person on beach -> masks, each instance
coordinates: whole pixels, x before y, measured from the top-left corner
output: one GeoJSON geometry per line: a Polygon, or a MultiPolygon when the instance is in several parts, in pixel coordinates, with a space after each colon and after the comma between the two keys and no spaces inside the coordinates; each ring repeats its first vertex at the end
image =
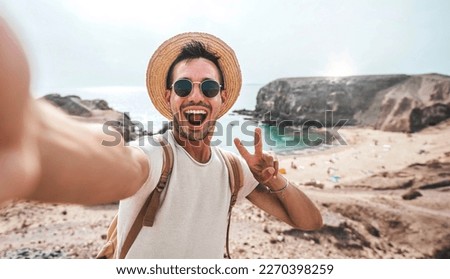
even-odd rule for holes
{"type": "MultiPolygon", "coordinates": [[[[143,227],[128,252],[125,258],[222,258],[227,226],[227,216],[231,193],[226,166],[217,147],[211,144],[216,121],[230,109],[238,97],[242,81],[240,68],[233,50],[219,38],[205,33],[184,33],[168,39],[157,49],[150,60],[147,71],[147,86],[150,99],[158,111],[172,122],[173,129],[167,131],[163,136],[173,148],[174,162],[171,178],[163,193],[163,200],[153,227],[143,227]]],[[[43,101],[35,101],[29,95],[29,71],[24,53],[5,23],[0,22],[0,130],[1,137],[0,154],[0,202],[15,198],[24,198],[50,202],[96,204],[120,200],[118,219],[118,248],[122,245],[135,217],[149,194],[153,191],[160,176],[163,163],[163,151],[160,145],[150,144],[149,139],[139,139],[130,146],[125,145],[123,139],[112,147],[101,143],[113,141],[111,135],[105,134],[101,126],[77,122],[43,101]]],[[[278,172],[278,163],[273,156],[263,151],[261,131],[258,127],[254,135],[254,153],[250,153],[238,138],[234,142],[239,152],[244,180],[238,198],[246,198],[261,209],[294,227],[304,230],[316,230],[322,226],[322,218],[318,209],[308,197],[278,172]]]]}

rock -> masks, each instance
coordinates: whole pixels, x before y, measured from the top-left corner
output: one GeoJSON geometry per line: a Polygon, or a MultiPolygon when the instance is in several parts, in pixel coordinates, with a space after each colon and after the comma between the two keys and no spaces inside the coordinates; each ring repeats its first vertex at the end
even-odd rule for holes
{"type": "Polygon", "coordinates": [[[422,196],[422,195],[419,191],[412,189],[406,193],[402,195],[402,199],[407,200],[412,200],[417,198],[418,197],[422,196]]]}
{"type": "Polygon", "coordinates": [[[368,232],[372,235],[376,237],[380,237],[380,232],[378,228],[373,224],[367,221],[365,223],[364,221],[364,226],[368,232]]]}
{"type": "MultiPolygon", "coordinates": [[[[445,179],[434,183],[424,184],[426,185],[422,185],[418,188],[423,189],[436,189],[438,188],[450,186],[450,181],[449,179],[445,179]]],[[[449,174],[443,173],[442,173],[443,176],[449,174]]]]}
{"type": "Polygon", "coordinates": [[[68,96],[62,96],[58,94],[49,94],[42,97],[42,98],[48,101],[54,105],[58,107],[70,115],[80,116],[87,117],[92,116],[91,109],[82,103],[80,97],[72,95],[68,96]]]}
{"type": "Polygon", "coordinates": [[[81,103],[85,105],[91,109],[104,110],[113,110],[108,104],[105,100],[97,99],[93,99],[95,100],[81,100],[81,103]]]}
{"type": "Polygon", "coordinates": [[[447,244],[447,245],[439,249],[436,249],[433,254],[432,258],[439,259],[450,259],[450,245],[447,244]]]}
{"type": "Polygon", "coordinates": [[[67,256],[65,253],[60,250],[52,250],[48,251],[48,250],[43,251],[38,249],[28,248],[20,248],[20,249],[13,251],[8,251],[6,254],[6,258],[17,259],[49,259],[62,258],[66,258],[67,256]]]}
{"type": "Polygon", "coordinates": [[[239,110],[233,110],[233,112],[241,115],[252,116],[256,115],[255,114],[255,111],[246,109],[241,109],[239,110]]]}
{"type": "Polygon", "coordinates": [[[164,126],[158,131],[158,134],[164,134],[167,130],[171,129],[171,124],[166,122],[162,125],[164,126]]]}
{"type": "Polygon", "coordinates": [[[424,75],[413,76],[401,83],[389,89],[386,93],[381,104],[379,118],[374,128],[387,131],[416,132],[430,125],[435,125],[444,120],[450,118],[450,77],[434,74],[424,75]]]}
{"type": "Polygon", "coordinates": [[[424,75],[382,75],[338,77],[286,78],[276,80],[271,82],[260,89],[257,96],[257,103],[254,115],[266,123],[284,125],[293,125],[307,127],[330,127],[346,125],[356,125],[369,126],[386,131],[409,132],[416,132],[428,126],[436,124],[450,117],[450,77],[437,74],[428,74],[424,75]]]}
{"type": "Polygon", "coordinates": [[[284,242],[285,241],[285,237],[282,235],[278,235],[276,238],[277,241],[280,242],[284,242]]]}
{"type": "Polygon", "coordinates": [[[119,132],[127,142],[134,140],[138,134],[142,134],[142,129],[133,123],[128,114],[116,111],[110,107],[106,101],[101,99],[89,100],[83,100],[79,97],[74,95],[62,96],[59,94],[48,94],[41,98],[60,108],[64,111],[78,120],[103,124],[109,126],[105,129],[110,130],[108,127],[112,128],[119,132]]]}
{"type": "Polygon", "coordinates": [[[316,188],[323,189],[324,189],[324,184],[322,183],[319,182],[321,181],[312,180],[311,181],[305,182],[304,185],[307,186],[312,186],[316,188]]]}

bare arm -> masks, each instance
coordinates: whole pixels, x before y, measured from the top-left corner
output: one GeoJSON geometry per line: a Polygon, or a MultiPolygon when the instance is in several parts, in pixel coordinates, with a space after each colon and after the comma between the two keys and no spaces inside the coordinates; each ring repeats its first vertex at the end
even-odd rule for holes
{"type": "Polygon", "coordinates": [[[291,184],[285,184],[288,182],[282,175],[278,174],[278,162],[274,161],[273,157],[262,152],[261,129],[257,128],[255,131],[255,154],[250,154],[237,138],[234,142],[240,153],[246,161],[255,178],[260,183],[257,187],[247,198],[254,204],[269,213],[294,227],[306,230],[315,230],[322,227],[322,218],[318,209],[310,199],[301,191],[291,184]],[[276,193],[270,193],[265,186],[273,190],[276,193]]]}
{"type": "Polygon", "coordinates": [[[38,126],[40,131],[37,135],[37,141],[40,157],[41,175],[36,188],[29,197],[36,200],[47,201],[72,202],[86,204],[100,203],[112,201],[127,197],[136,192],[145,180],[148,174],[148,162],[144,153],[137,149],[124,146],[123,138],[116,146],[105,146],[102,141],[112,141],[107,135],[103,133],[101,125],[80,123],[67,117],[47,104],[37,102],[36,106],[39,116],[38,126]]]}
{"type": "MultiPolygon", "coordinates": [[[[301,191],[291,184],[283,191],[279,193],[269,193],[265,186],[260,184],[253,192],[249,194],[247,198],[254,204],[268,213],[274,216],[292,226],[304,230],[316,230],[322,227],[322,218],[320,212],[311,200],[301,191]]],[[[272,186],[273,188],[278,187],[280,190],[286,182],[280,175],[272,181],[273,185],[282,182],[282,186],[272,186]]]]}
{"type": "Polygon", "coordinates": [[[29,73],[28,66],[24,53],[12,33],[0,18],[0,104],[0,202],[14,198],[29,198],[43,201],[88,204],[109,202],[130,196],[142,185],[148,174],[149,168],[146,156],[137,149],[124,146],[123,142],[111,147],[102,145],[103,140],[111,140],[102,130],[100,125],[87,124],[75,121],[57,109],[46,103],[33,100],[29,95],[29,73]]]}

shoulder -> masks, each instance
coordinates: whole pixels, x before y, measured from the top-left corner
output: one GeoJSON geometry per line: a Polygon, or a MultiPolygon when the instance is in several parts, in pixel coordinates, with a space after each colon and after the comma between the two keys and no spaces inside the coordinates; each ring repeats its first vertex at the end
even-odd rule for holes
{"type": "Polygon", "coordinates": [[[238,154],[234,152],[226,150],[220,147],[214,147],[214,148],[222,159],[227,160],[231,160],[233,159],[239,163],[241,168],[245,167],[247,165],[244,159],[238,154]]]}
{"type": "Polygon", "coordinates": [[[148,183],[151,177],[159,177],[162,171],[163,163],[164,151],[162,146],[158,139],[159,134],[158,136],[148,136],[140,137],[133,141],[129,143],[129,148],[135,149],[145,156],[148,162],[149,167],[149,171],[148,175],[147,180],[144,184],[148,183]]]}
{"type": "Polygon", "coordinates": [[[155,153],[161,153],[162,155],[162,147],[158,140],[158,136],[142,136],[144,137],[140,137],[133,141],[128,143],[129,146],[133,148],[137,148],[141,150],[147,155],[151,155],[155,153]]]}

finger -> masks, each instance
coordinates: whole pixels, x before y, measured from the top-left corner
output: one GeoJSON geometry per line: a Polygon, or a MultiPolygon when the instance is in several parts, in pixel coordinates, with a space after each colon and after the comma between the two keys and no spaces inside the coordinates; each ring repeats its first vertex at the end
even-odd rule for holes
{"type": "Polygon", "coordinates": [[[274,157],[269,153],[271,152],[266,152],[264,151],[263,150],[262,155],[263,153],[262,158],[264,162],[267,166],[273,166],[274,161],[274,157]]]}
{"type": "Polygon", "coordinates": [[[261,132],[261,128],[256,128],[255,131],[254,141],[255,155],[259,157],[261,157],[263,152],[262,153],[263,148],[261,132]]]}
{"type": "Polygon", "coordinates": [[[275,170],[274,177],[275,178],[277,177],[279,169],[279,165],[278,158],[276,154],[273,150],[270,150],[269,153],[272,158],[271,165],[273,165],[275,170]]]}
{"type": "Polygon", "coordinates": [[[247,160],[251,155],[248,151],[243,145],[241,141],[237,138],[235,138],[234,141],[234,143],[238,151],[245,160],[247,160]]]}
{"type": "Polygon", "coordinates": [[[278,160],[275,160],[274,163],[274,167],[275,171],[273,177],[274,178],[276,178],[278,174],[279,170],[279,164],[278,160]]]}
{"type": "Polygon", "coordinates": [[[272,167],[267,167],[261,172],[262,176],[262,182],[263,184],[268,182],[268,181],[272,179],[275,173],[275,169],[272,167]]]}

